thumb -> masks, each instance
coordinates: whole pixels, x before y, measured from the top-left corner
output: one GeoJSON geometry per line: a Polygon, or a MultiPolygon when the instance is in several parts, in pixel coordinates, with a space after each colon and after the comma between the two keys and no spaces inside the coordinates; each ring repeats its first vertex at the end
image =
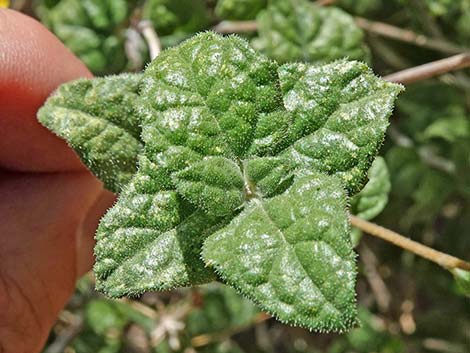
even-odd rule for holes
{"type": "Polygon", "coordinates": [[[73,151],[61,140],[39,124],[36,118],[36,112],[50,94],[62,83],[82,77],[92,77],[91,73],[59,40],[42,25],[34,19],[12,10],[0,9],[0,137],[0,168],[18,171],[62,171],[83,170],[84,167],[73,151]]]}

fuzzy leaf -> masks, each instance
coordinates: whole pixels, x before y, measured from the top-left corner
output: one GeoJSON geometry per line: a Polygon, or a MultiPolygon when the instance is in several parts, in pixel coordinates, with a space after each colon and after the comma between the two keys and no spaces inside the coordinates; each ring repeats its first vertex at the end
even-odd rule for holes
{"type": "Polygon", "coordinates": [[[97,260],[94,270],[97,277],[97,289],[104,292],[111,297],[121,297],[125,295],[139,295],[147,291],[164,290],[190,285],[205,283],[215,279],[211,271],[205,267],[200,258],[199,250],[205,237],[211,233],[218,222],[201,212],[185,213],[174,192],[162,192],[155,194],[129,196],[125,194],[119,198],[119,202],[103,219],[97,231],[95,253],[97,260]],[[141,214],[138,218],[126,219],[126,216],[131,216],[141,214]]]}
{"type": "Polygon", "coordinates": [[[97,288],[114,297],[201,283],[214,279],[213,268],[234,287],[254,300],[263,308],[289,323],[320,330],[345,330],[355,322],[354,293],[355,268],[346,210],[346,185],[350,191],[358,189],[381,142],[393,102],[401,87],[377,79],[363,63],[341,61],[325,66],[288,65],[281,67],[256,52],[242,39],[204,33],[160,54],[144,73],[140,93],[143,150],[139,157],[138,171],[123,191],[116,205],[104,217],[97,232],[96,265],[97,288]],[[274,269],[267,285],[275,289],[265,292],[256,280],[258,274],[264,275],[271,264],[274,269]],[[201,258],[201,250],[204,244],[204,264],[201,258]],[[230,260],[234,266],[228,266],[224,259],[230,260]]]}
{"type": "Polygon", "coordinates": [[[38,118],[41,123],[60,137],[66,140],[69,145],[74,149],[85,164],[96,176],[104,182],[106,188],[117,193],[128,182],[136,170],[137,157],[142,147],[140,139],[140,119],[137,113],[138,88],[142,75],[123,74],[123,75],[88,80],[83,79],[62,85],[47,101],[38,113],[38,118]]]}
{"type": "Polygon", "coordinates": [[[304,168],[313,169],[340,177],[351,194],[358,192],[362,186],[370,165],[383,141],[388,122],[397,95],[402,90],[402,86],[386,82],[377,78],[365,64],[358,62],[337,61],[323,66],[311,66],[303,64],[287,64],[281,67],[279,75],[286,110],[292,113],[293,119],[285,133],[289,137],[282,142],[293,145],[285,152],[291,159],[304,168]]]}
{"type": "Polygon", "coordinates": [[[388,197],[391,187],[390,177],[387,166],[384,159],[381,157],[377,157],[374,161],[368,173],[368,178],[369,180],[365,186],[351,201],[351,208],[353,213],[362,218],[368,220],[372,219],[382,212],[388,201],[388,197]]]}
{"type": "Polygon", "coordinates": [[[221,216],[233,213],[235,209],[241,206],[244,200],[243,188],[244,184],[243,176],[238,165],[231,160],[221,157],[206,157],[206,158],[174,174],[174,182],[179,193],[208,213],[221,216]]]}
{"type": "Polygon", "coordinates": [[[267,200],[256,198],[249,202],[244,211],[226,227],[212,235],[205,242],[203,256],[207,264],[214,267],[224,280],[258,303],[263,309],[273,314],[282,321],[317,330],[342,331],[351,327],[355,322],[356,313],[355,304],[355,267],[354,256],[348,234],[349,228],[346,206],[346,197],[337,178],[317,173],[300,177],[285,193],[267,200]]]}
{"type": "Polygon", "coordinates": [[[195,210],[194,207],[208,211],[218,216],[234,210],[242,202],[243,182],[238,165],[233,162],[249,148],[257,116],[278,107],[281,102],[275,100],[276,68],[274,63],[255,53],[246,42],[234,37],[227,39],[208,33],[196,37],[176,48],[165,51],[147,69],[143,83],[144,119],[142,137],[145,144],[144,154],[140,159],[138,171],[113,208],[103,219],[97,232],[96,263],[97,287],[112,296],[141,293],[146,290],[165,289],[210,281],[214,277],[199,258],[203,239],[223,220],[195,210]],[[223,195],[222,187],[234,190],[230,197],[217,209],[223,195]]]}
{"type": "Polygon", "coordinates": [[[259,37],[253,43],[255,48],[259,49],[270,57],[280,62],[298,61],[315,62],[326,62],[347,57],[354,60],[368,60],[368,51],[363,43],[363,32],[355,23],[353,18],[345,12],[335,7],[319,7],[306,0],[286,0],[284,1],[271,1],[267,9],[261,12],[257,17],[259,37]]]}

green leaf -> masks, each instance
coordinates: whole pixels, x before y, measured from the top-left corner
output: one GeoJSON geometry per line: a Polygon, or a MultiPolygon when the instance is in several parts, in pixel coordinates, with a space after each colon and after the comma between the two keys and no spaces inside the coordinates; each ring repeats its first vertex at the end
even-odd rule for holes
{"type": "Polygon", "coordinates": [[[215,14],[220,18],[224,20],[250,20],[255,19],[256,15],[267,5],[268,0],[218,0],[215,10],[215,14]]]}
{"type": "Polygon", "coordinates": [[[363,189],[351,199],[351,209],[353,213],[361,218],[368,220],[372,219],[382,212],[388,202],[388,197],[391,187],[389,172],[385,160],[381,157],[377,157],[374,161],[368,173],[368,178],[369,180],[363,189]]]}
{"type": "Polygon", "coordinates": [[[117,203],[104,217],[97,231],[95,271],[98,289],[111,296],[137,295],[150,290],[163,290],[213,281],[215,268],[223,279],[283,321],[313,329],[342,331],[355,323],[354,277],[355,273],[354,256],[348,233],[346,187],[351,191],[359,189],[380,144],[394,100],[402,87],[381,81],[362,63],[341,61],[323,66],[294,64],[281,67],[256,52],[244,41],[234,36],[224,37],[211,33],[203,33],[172,49],[164,51],[146,70],[141,85],[139,107],[144,148],[139,155],[138,171],[124,188],[117,203]],[[259,281],[272,266],[273,270],[264,288],[259,281]],[[234,266],[227,265],[223,259],[231,260],[234,266]]]}
{"type": "Polygon", "coordinates": [[[97,231],[97,244],[95,248],[96,263],[94,269],[97,280],[97,289],[104,292],[111,297],[121,297],[125,295],[139,295],[150,290],[167,290],[172,288],[209,282],[215,278],[212,272],[204,266],[199,254],[199,250],[205,237],[217,229],[217,220],[197,211],[187,214],[174,192],[162,192],[153,194],[141,194],[129,195],[125,193],[121,196],[117,205],[105,215],[97,231]]]}
{"type": "Polygon", "coordinates": [[[459,269],[454,269],[451,271],[453,275],[459,291],[464,295],[468,297],[470,297],[470,272],[468,271],[463,270],[459,269]]]}
{"type": "Polygon", "coordinates": [[[442,119],[445,121],[450,118],[459,117],[465,118],[467,113],[465,107],[465,97],[458,88],[435,81],[423,81],[425,82],[410,85],[397,103],[397,110],[405,116],[397,122],[400,131],[406,135],[417,141],[421,140],[423,132],[430,126],[442,119]]]}
{"type": "Polygon", "coordinates": [[[116,205],[104,218],[97,232],[96,263],[97,287],[113,297],[157,289],[166,289],[213,280],[213,273],[204,266],[200,257],[201,242],[224,220],[199,211],[193,207],[211,211],[217,216],[234,210],[241,201],[244,183],[235,160],[248,149],[256,117],[277,107],[278,102],[269,96],[275,95],[276,75],[275,64],[255,53],[246,42],[234,37],[225,39],[214,34],[206,33],[186,42],[178,48],[165,51],[147,69],[143,83],[144,119],[142,137],[145,144],[144,153],[139,162],[139,170],[121,195],[116,205]],[[218,210],[217,205],[229,185],[241,189],[232,193],[218,210]]]}
{"type": "Polygon", "coordinates": [[[191,336],[195,336],[203,334],[212,333],[234,329],[250,325],[253,321],[258,311],[251,301],[240,296],[234,289],[220,284],[218,285],[214,283],[200,288],[202,292],[202,301],[203,305],[199,308],[194,308],[187,317],[187,330],[191,336]]]}
{"type": "Polygon", "coordinates": [[[411,148],[394,146],[386,153],[385,157],[387,165],[390,171],[392,185],[392,189],[395,195],[401,197],[409,197],[418,187],[423,177],[426,173],[427,169],[422,163],[416,151],[411,148]]]}
{"type": "Polygon", "coordinates": [[[393,147],[386,153],[386,160],[390,171],[393,194],[395,202],[401,201],[402,203],[399,207],[400,211],[406,210],[400,220],[400,224],[404,227],[409,227],[414,224],[422,223],[430,225],[435,222],[435,219],[451,195],[455,192],[458,182],[448,174],[424,164],[415,149],[402,147],[393,147]]]}
{"type": "Polygon", "coordinates": [[[121,331],[128,322],[128,319],[116,308],[116,304],[108,300],[100,300],[96,299],[88,302],[85,309],[87,325],[96,333],[102,335],[106,335],[111,330],[117,330],[121,331]]]}
{"type": "Polygon", "coordinates": [[[368,51],[363,42],[364,36],[362,31],[355,23],[353,18],[345,12],[335,7],[323,7],[317,6],[306,0],[286,0],[284,1],[271,1],[267,9],[261,12],[257,17],[259,37],[253,43],[255,48],[259,49],[270,57],[280,62],[298,61],[315,62],[326,62],[347,57],[353,60],[368,60],[368,51]]]}
{"type": "Polygon", "coordinates": [[[347,334],[345,338],[348,342],[348,347],[343,349],[343,352],[353,351],[359,353],[376,352],[399,353],[404,351],[404,345],[400,339],[381,327],[379,318],[360,306],[358,313],[358,318],[360,322],[360,327],[353,330],[347,334]]]}
{"type": "Polygon", "coordinates": [[[349,13],[360,15],[365,15],[370,13],[375,12],[381,9],[383,10],[386,4],[384,4],[384,0],[340,0],[335,3],[335,5],[339,6],[344,9],[349,13]]]}
{"type": "Polygon", "coordinates": [[[346,209],[346,196],[338,179],[318,173],[300,177],[285,193],[267,200],[255,198],[250,201],[242,212],[228,226],[213,234],[206,240],[203,251],[203,256],[207,264],[214,267],[224,280],[282,321],[317,330],[328,331],[343,331],[351,327],[355,322],[356,313],[355,304],[355,256],[351,248],[348,219],[346,209]]]}
{"type": "Polygon", "coordinates": [[[174,182],[179,193],[193,203],[205,211],[210,214],[221,216],[232,213],[241,206],[244,200],[244,195],[243,191],[244,183],[243,175],[241,174],[239,166],[232,161],[222,157],[213,157],[211,156],[189,166],[181,171],[174,174],[174,182]]]}
{"type": "Polygon", "coordinates": [[[427,140],[435,138],[440,138],[445,140],[451,144],[459,139],[470,139],[470,121],[466,116],[462,114],[461,116],[457,116],[445,117],[437,120],[430,124],[422,133],[420,137],[424,140],[427,140]]]}
{"type": "Polygon", "coordinates": [[[323,66],[311,66],[303,64],[286,64],[280,68],[279,73],[284,105],[292,115],[292,122],[285,132],[289,137],[282,142],[293,144],[285,153],[302,168],[313,169],[329,174],[336,175],[343,181],[351,194],[357,193],[361,188],[371,163],[382,143],[396,97],[403,90],[402,86],[386,82],[377,78],[365,64],[358,62],[337,61],[323,66]]]}
{"type": "Polygon", "coordinates": [[[220,343],[215,344],[213,347],[209,346],[210,347],[205,347],[201,353],[244,353],[245,351],[241,349],[238,345],[238,344],[233,341],[229,340],[227,340],[220,343]]]}
{"type": "Polygon", "coordinates": [[[256,194],[246,194],[246,198],[249,199],[257,195],[263,197],[271,197],[281,193],[291,185],[294,177],[294,164],[287,158],[283,156],[281,157],[254,157],[244,161],[244,165],[245,191],[255,190],[256,194]]]}
{"type": "Polygon", "coordinates": [[[127,61],[124,48],[125,34],[125,22],[130,14],[131,5],[125,0],[62,0],[50,7],[43,1],[38,8],[37,12],[41,19],[60,40],[81,59],[94,74],[102,75],[121,72],[125,68],[127,61]]]}
{"type": "Polygon", "coordinates": [[[190,33],[200,31],[207,27],[209,23],[208,11],[203,0],[146,0],[142,10],[142,17],[151,21],[155,29],[160,36],[174,35],[176,33],[190,33]]]}
{"type": "Polygon", "coordinates": [[[62,85],[47,101],[38,113],[38,119],[43,125],[68,142],[88,168],[100,179],[104,182],[106,188],[117,193],[128,182],[136,170],[137,157],[142,147],[140,139],[140,118],[137,112],[138,89],[142,75],[134,74],[124,74],[105,78],[97,78],[89,80],[83,79],[62,85]]]}

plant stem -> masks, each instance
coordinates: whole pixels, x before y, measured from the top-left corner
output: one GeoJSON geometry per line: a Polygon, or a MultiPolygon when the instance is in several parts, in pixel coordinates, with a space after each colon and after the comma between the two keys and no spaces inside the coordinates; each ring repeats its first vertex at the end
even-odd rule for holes
{"type": "Polygon", "coordinates": [[[350,221],[352,225],[369,234],[375,236],[391,243],[404,249],[438,264],[448,270],[450,270],[458,268],[463,270],[470,271],[470,263],[450,255],[438,251],[403,236],[395,232],[373,223],[362,219],[354,215],[350,215],[350,221]]]}
{"type": "Polygon", "coordinates": [[[156,58],[160,54],[161,50],[161,43],[159,38],[151,22],[147,20],[139,21],[137,28],[140,30],[148,45],[150,54],[150,59],[152,60],[156,58]]]}
{"type": "Polygon", "coordinates": [[[125,298],[124,299],[120,299],[120,301],[124,303],[136,311],[145,316],[153,320],[157,319],[159,315],[157,311],[142,303],[141,302],[125,298]]]}
{"type": "Polygon", "coordinates": [[[53,342],[45,349],[44,353],[57,353],[64,352],[67,347],[74,339],[76,337],[83,331],[84,327],[84,320],[81,313],[76,316],[74,322],[60,333],[54,342],[53,342]]]}
{"type": "Polygon", "coordinates": [[[446,58],[403,70],[383,77],[387,81],[400,83],[404,84],[408,84],[425,79],[440,75],[452,71],[468,67],[470,67],[470,53],[463,53],[446,58]]]}
{"type": "Polygon", "coordinates": [[[334,4],[337,0],[318,0],[314,2],[316,5],[321,6],[326,6],[334,4]]]}
{"type": "Polygon", "coordinates": [[[222,34],[240,33],[255,32],[258,27],[258,23],[255,21],[222,21],[212,28],[215,31],[222,34]]]}
{"type": "Polygon", "coordinates": [[[466,52],[467,49],[440,39],[429,38],[423,35],[417,34],[410,30],[405,30],[385,23],[372,21],[357,16],[355,19],[357,25],[366,31],[371,33],[405,42],[417,45],[418,46],[431,49],[449,54],[456,54],[466,52]]]}
{"type": "Polygon", "coordinates": [[[364,265],[364,273],[374,294],[376,302],[380,311],[383,313],[387,312],[389,309],[391,301],[391,295],[384,281],[380,275],[377,269],[378,261],[375,255],[369,247],[363,241],[359,249],[359,254],[362,261],[364,265]]]}
{"type": "Polygon", "coordinates": [[[191,339],[191,345],[194,347],[200,347],[208,345],[208,344],[222,340],[244,331],[252,326],[257,325],[271,318],[271,316],[265,313],[261,312],[255,316],[253,321],[249,325],[231,328],[218,333],[212,334],[203,334],[196,336],[191,339]]]}
{"type": "MultiPolygon", "coordinates": [[[[409,43],[425,48],[431,49],[448,54],[456,54],[468,51],[468,50],[445,40],[430,38],[420,34],[417,34],[410,30],[405,30],[385,23],[368,20],[360,17],[356,17],[355,21],[357,25],[366,31],[372,33],[385,37],[390,38],[409,43]]],[[[254,32],[258,29],[258,25],[256,21],[222,21],[213,28],[214,31],[225,34],[232,33],[241,33],[254,32]]],[[[333,2],[331,1],[325,0],[325,2],[317,1],[316,4],[324,6],[333,2]]]]}

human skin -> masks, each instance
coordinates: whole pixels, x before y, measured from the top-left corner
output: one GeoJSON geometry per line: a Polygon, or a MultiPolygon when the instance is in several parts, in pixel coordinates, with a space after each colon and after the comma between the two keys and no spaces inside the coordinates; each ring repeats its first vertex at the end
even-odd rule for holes
{"type": "Polygon", "coordinates": [[[40,352],[52,326],[61,310],[74,290],[76,279],[88,271],[93,263],[93,235],[101,216],[114,200],[114,195],[103,189],[102,183],[89,173],[72,150],[65,143],[39,124],[36,119],[36,112],[50,94],[62,83],[81,77],[91,77],[90,72],[58,39],[34,19],[10,10],[0,9],[0,353],[31,353],[40,352]]]}

